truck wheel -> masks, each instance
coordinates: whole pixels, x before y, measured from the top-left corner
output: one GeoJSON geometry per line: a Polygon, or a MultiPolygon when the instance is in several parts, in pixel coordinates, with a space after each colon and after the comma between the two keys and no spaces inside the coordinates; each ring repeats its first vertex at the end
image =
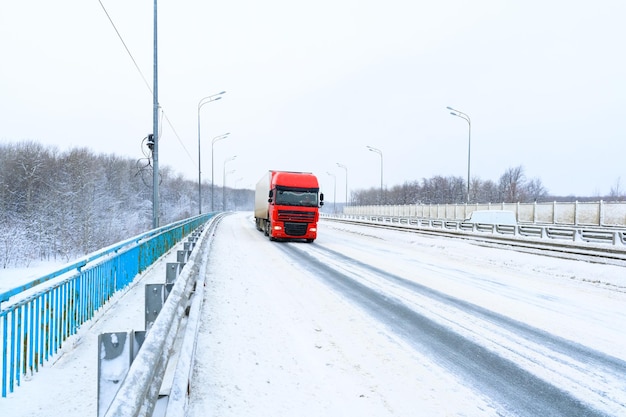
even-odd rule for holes
{"type": "Polygon", "coordinates": [[[264,225],[263,229],[264,233],[265,236],[269,236],[269,221],[265,220],[264,221],[264,225]]]}
{"type": "Polygon", "coordinates": [[[270,221],[267,221],[266,224],[267,231],[266,234],[269,238],[270,241],[274,241],[277,239],[271,234],[272,226],[272,225],[270,221]]]}

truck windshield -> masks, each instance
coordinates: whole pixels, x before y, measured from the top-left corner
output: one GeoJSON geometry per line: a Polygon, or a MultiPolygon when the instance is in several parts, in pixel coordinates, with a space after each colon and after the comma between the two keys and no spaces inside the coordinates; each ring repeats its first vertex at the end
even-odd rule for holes
{"type": "Polygon", "coordinates": [[[318,207],[318,194],[317,190],[291,190],[278,188],[276,191],[276,195],[275,204],[282,205],[312,207],[318,207]]]}

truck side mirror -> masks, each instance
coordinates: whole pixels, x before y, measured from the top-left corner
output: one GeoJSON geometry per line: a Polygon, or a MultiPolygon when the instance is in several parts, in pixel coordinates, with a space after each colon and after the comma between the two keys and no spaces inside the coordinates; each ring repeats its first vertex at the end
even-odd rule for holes
{"type": "Polygon", "coordinates": [[[269,193],[268,198],[269,196],[268,200],[268,203],[272,203],[273,197],[273,190],[270,190],[269,193]]]}
{"type": "Polygon", "coordinates": [[[318,205],[322,206],[324,205],[324,201],[323,203],[324,198],[324,194],[322,193],[321,192],[319,196],[320,200],[320,204],[318,205]]]}

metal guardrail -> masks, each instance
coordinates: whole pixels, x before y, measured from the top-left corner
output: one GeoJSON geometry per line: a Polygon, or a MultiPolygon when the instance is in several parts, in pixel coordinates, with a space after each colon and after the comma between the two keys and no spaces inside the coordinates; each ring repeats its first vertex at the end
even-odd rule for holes
{"type": "Polygon", "coordinates": [[[161,413],[167,416],[184,417],[188,396],[188,388],[195,354],[196,338],[199,327],[206,271],[206,254],[209,249],[211,236],[223,214],[214,217],[200,237],[196,247],[176,281],[159,314],[147,333],[145,340],[106,412],[104,417],[126,417],[149,416],[153,414],[165,373],[168,367],[173,363],[174,374],[171,389],[167,399],[167,403],[161,413]],[[173,346],[177,338],[181,340],[180,349],[173,353],[173,346]],[[185,311],[189,311],[189,316],[184,324],[185,311]]]}
{"type": "Polygon", "coordinates": [[[22,375],[37,372],[41,365],[57,352],[68,337],[76,333],[81,324],[93,317],[96,311],[109,300],[114,293],[130,284],[134,278],[192,231],[211,218],[214,213],[210,213],[158,228],[93,253],[52,273],[0,294],[0,303],[14,302],[0,309],[0,337],[2,371],[2,398],[21,384],[22,375]],[[60,276],[67,273],[72,275],[66,278],[60,276]]]}
{"type": "Polygon", "coordinates": [[[361,215],[344,215],[325,216],[324,217],[356,221],[394,224],[419,229],[434,229],[447,230],[471,233],[487,233],[498,235],[518,236],[522,238],[529,238],[546,239],[577,242],[607,244],[618,246],[626,246],[626,229],[610,227],[583,227],[552,225],[523,224],[511,225],[503,225],[483,223],[472,223],[464,221],[440,219],[431,219],[399,216],[361,215]]]}

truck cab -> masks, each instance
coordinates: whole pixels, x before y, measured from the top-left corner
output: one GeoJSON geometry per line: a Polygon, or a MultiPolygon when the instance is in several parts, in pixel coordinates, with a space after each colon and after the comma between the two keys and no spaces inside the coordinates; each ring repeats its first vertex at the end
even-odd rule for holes
{"type": "Polygon", "coordinates": [[[269,171],[268,175],[264,176],[257,185],[255,193],[255,217],[257,229],[263,231],[270,240],[280,240],[303,239],[310,243],[317,239],[317,225],[319,218],[319,208],[323,203],[323,194],[319,193],[319,185],[316,177],[312,173],[281,171],[269,171]]]}

